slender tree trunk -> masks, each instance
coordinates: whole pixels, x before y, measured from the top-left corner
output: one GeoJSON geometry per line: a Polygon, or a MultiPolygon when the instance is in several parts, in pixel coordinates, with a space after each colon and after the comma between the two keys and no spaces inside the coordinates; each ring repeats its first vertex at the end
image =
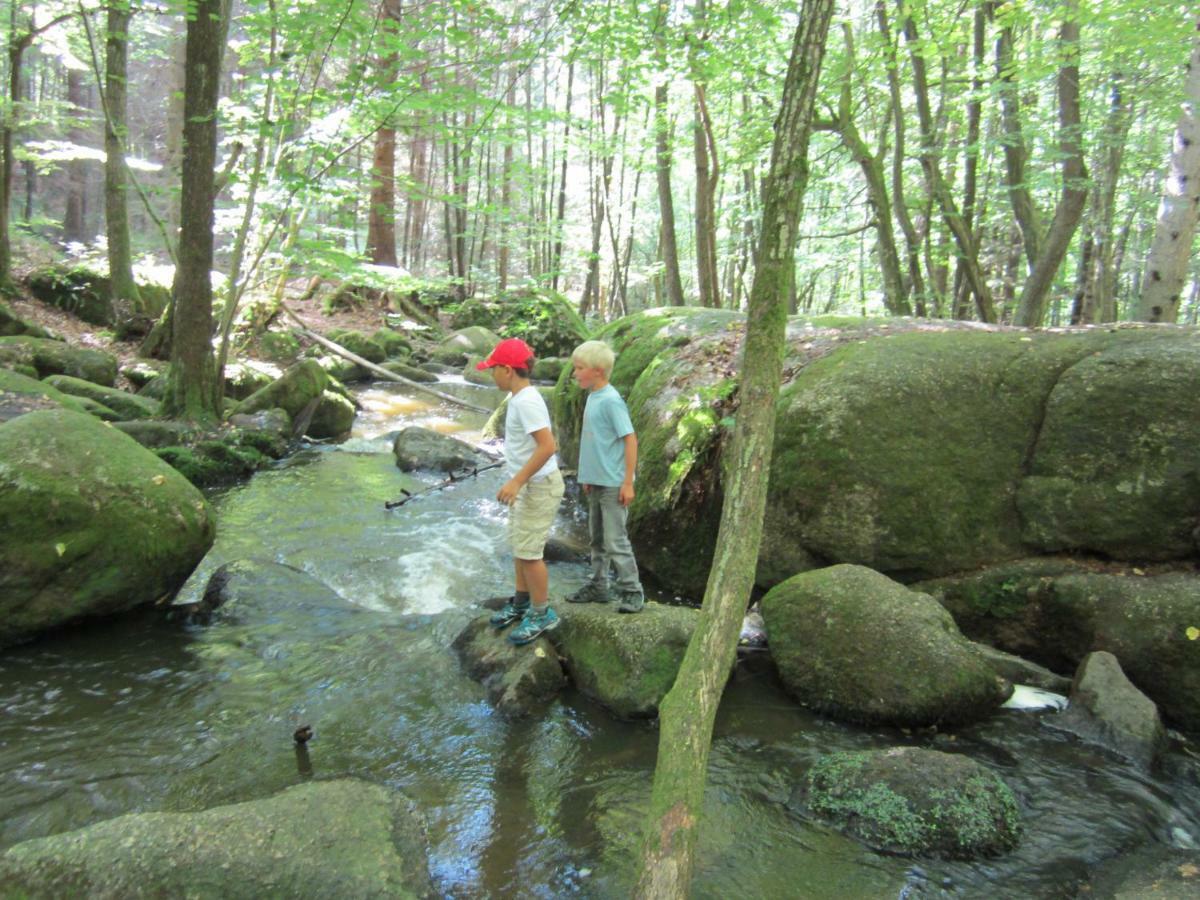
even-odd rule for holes
{"type": "Polygon", "coordinates": [[[185,60],[184,141],[180,221],[179,264],[175,278],[172,353],[168,385],[163,405],[166,415],[197,420],[216,420],[221,413],[212,348],[213,325],[211,275],[213,259],[213,222],[218,99],[221,58],[225,41],[227,7],[222,0],[196,0],[194,15],[188,19],[185,60]]]}
{"type": "Polygon", "coordinates": [[[556,212],[553,231],[554,243],[550,261],[551,281],[552,290],[558,290],[562,267],[563,233],[565,222],[566,187],[568,164],[574,67],[574,58],[568,61],[567,83],[565,99],[564,128],[562,154],[556,212]]]}
{"type": "Polygon", "coordinates": [[[1043,231],[1040,217],[1029,186],[1026,170],[1027,152],[1023,129],[1018,89],[1015,83],[1013,62],[1014,38],[1012,25],[1005,25],[1000,31],[996,46],[997,75],[1000,88],[1003,127],[1005,135],[1004,150],[1008,191],[1014,215],[1023,236],[1025,253],[1029,268],[1032,270],[1040,256],[1043,231]]]}
{"type": "Polygon", "coordinates": [[[105,199],[107,246],[112,300],[116,306],[126,302],[136,312],[145,312],[132,271],[132,254],[127,204],[126,166],[124,156],[126,134],[128,33],[131,20],[129,0],[111,0],[107,11],[105,91],[103,101],[105,116],[105,199]]]}
{"type": "Polygon", "coordinates": [[[1014,323],[1021,326],[1038,327],[1045,317],[1049,292],[1082,216],[1088,193],[1088,175],[1084,159],[1079,93],[1079,58],[1080,26],[1077,0],[1066,0],[1062,5],[1065,17],[1061,28],[1059,41],[1063,62],[1059,69],[1057,81],[1059,113],[1059,152],[1062,159],[1062,191],[1051,225],[1036,262],[1022,290],[1014,323]]]}
{"type": "Polygon", "coordinates": [[[781,380],[786,324],[786,301],[794,285],[794,254],[799,218],[808,176],[808,146],[819,73],[834,0],[805,0],[795,36],[783,92],[764,199],[763,222],[742,357],[739,404],[730,453],[721,524],[700,617],[673,686],[661,705],[658,757],[642,851],[640,876],[634,895],[640,898],[686,898],[689,893],[705,788],[712,729],[721,694],[735,656],[739,631],[752,586],[760,545],[774,439],[777,395],[781,380]]]}
{"type": "Polygon", "coordinates": [[[704,84],[694,83],[694,105],[696,121],[693,127],[693,136],[696,182],[696,200],[695,223],[698,290],[701,306],[716,308],[720,306],[719,281],[716,247],[716,189],[719,182],[719,166],[711,120],[707,108],[704,84]]]}
{"type": "MultiPolygon", "coordinates": [[[[83,159],[72,159],[67,166],[68,184],[63,221],[63,235],[66,240],[81,243],[87,240],[85,219],[86,209],[87,170],[83,159]]],[[[88,94],[81,69],[72,68],[67,71],[67,102],[70,109],[71,125],[68,132],[70,140],[78,147],[87,143],[87,135],[82,123],[88,111],[88,94]]]]}
{"type": "MultiPolygon", "coordinates": [[[[368,219],[367,252],[374,264],[394,267],[398,265],[396,250],[395,163],[396,134],[393,122],[386,122],[376,131],[372,164],[368,219]]],[[[402,14],[402,0],[383,0],[380,15],[383,20],[382,30],[385,36],[394,36],[402,14]]],[[[377,62],[385,89],[395,89],[397,60],[395,52],[388,52],[377,62]]]]}
{"type": "MultiPolygon", "coordinates": [[[[1200,205],[1200,119],[1200,37],[1196,38],[1192,49],[1184,85],[1183,109],[1175,134],[1153,241],[1147,261],[1137,316],[1139,321],[1176,322],[1200,205]]],[[[1196,31],[1200,33],[1200,19],[1196,19],[1196,31]]]]}

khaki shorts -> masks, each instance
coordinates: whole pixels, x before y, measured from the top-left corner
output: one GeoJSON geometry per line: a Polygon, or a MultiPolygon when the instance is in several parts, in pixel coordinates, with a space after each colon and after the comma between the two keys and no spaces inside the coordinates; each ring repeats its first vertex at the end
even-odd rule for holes
{"type": "Polygon", "coordinates": [[[509,538],[514,556],[522,560],[539,560],[543,558],[544,546],[564,492],[564,482],[560,472],[556,470],[543,478],[527,482],[522,488],[510,510],[508,525],[509,538]]]}

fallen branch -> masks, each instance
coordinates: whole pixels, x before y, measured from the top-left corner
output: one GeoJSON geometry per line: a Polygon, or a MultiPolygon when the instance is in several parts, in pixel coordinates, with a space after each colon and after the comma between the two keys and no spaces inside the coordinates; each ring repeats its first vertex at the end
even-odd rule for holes
{"type": "Polygon", "coordinates": [[[384,502],[385,509],[393,509],[421,496],[449,487],[467,478],[477,476],[481,473],[505,465],[505,462],[497,462],[481,467],[473,467],[456,476],[452,471],[445,480],[422,490],[414,492],[401,488],[403,496],[397,500],[384,502]]]}
{"type": "Polygon", "coordinates": [[[404,384],[416,390],[436,397],[444,401],[466,409],[490,415],[493,410],[482,407],[398,375],[357,355],[331,340],[308,328],[298,315],[281,301],[280,306],[297,324],[302,334],[337,354],[365,368],[380,378],[404,384]]]}

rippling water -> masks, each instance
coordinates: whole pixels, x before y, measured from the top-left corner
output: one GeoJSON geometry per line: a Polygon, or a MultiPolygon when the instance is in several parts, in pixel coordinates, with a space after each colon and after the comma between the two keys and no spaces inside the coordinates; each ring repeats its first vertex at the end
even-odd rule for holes
{"type": "MultiPolygon", "coordinates": [[[[652,777],[657,734],[650,724],[619,722],[578,694],[567,692],[536,721],[510,723],[495,715],[479,686],[462,676],[448,644],[484,598],[510,590],[511,565],[503,554],[502,510],[492,499],[501,479],[495,471],[387,512],[382,503],[424,483],[397,472],[386,433],[415,422],[476,441],[481,421],[387,386],[363,392],[365,411],[344,445],[312,448],[214,498],[219,524],[217,543],[183,592],[194,597],[220,563],[250,556],[300,567],[339,593],[345,605],[317,613],[276,596],[201,628],[179,628],[146,613],[62,634],[0,655],[0,847],[135,811],[196,809],[272,794],[305,778],[361,777],[399,788],[418,802],[429,820],[434,882],[445,897],[627,897],[632,878],[635,843],[652,777]],[[307,760],[298,759],[290,734],[302,722],[315,728],[307,760]]],[[[740,664],[723,700],[715,730],[694,897],[1071,897],[1093,864],[1149,841],[1183,846],[1200,841],[1200,787],[1190,757],[1177,746],[1163,776],[1148,777],[1041,725],[1048,712],[1002,711],[981,725],[944,733],[858,730],[811,716],[787,699],[764,656],[740,664]],[[822,752],[912,744],[968,754],[995,769],[1018,795],[1027,831],[1019,849],[1001,859],[971,864],[920,862],[878,855],[807,818],[795,788],[822,752]]],[[[560,596],[584,581],[584,565],[554,563],[551,592],[560,596]]],[[[562,534],[579,530],[577,513],[567,508],[557,527],[562,534]]],[[[479,398],[496,398],[490,390],[451,386],[479,398]]]]}

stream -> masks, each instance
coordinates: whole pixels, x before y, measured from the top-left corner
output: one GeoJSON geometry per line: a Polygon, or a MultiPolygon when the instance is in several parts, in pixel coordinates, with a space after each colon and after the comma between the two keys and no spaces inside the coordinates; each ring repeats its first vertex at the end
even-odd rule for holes
{"type": "MultiPolygon", "coordinates": [[[[269,559],[302,569],[340,594],[344,608],[318,611],[269,596],[256,608],[218,615],[210,626],[179,626],[150,611],[68,631],[4,652],[0,667],[0,847],[134,812],[197,809],[269,796],[306,778],[357,777],[388,785],[414,798],[428,820],[433,883],[442,897],[626,897],[635,876],[636,841],[653,774],[658,735],[653,723],[620,721],[570,688],[532,720],[510,723],[491,709],[480,686],[463,675],[449,644],[486,598],[511,592],[511,565],[504,553],[504,510],[493,498],[504,476],[494,470],[388,511],[383,503],[435,479],[404,476],[395,466],[387,433],[416,423],[478,443],[483,417],[431,402],[399,385],[374,384],[358,393],[363,406],[350,439],[338,445],[312,445],[237,486],[209,494],[219,523],[217,541],[181,593],[181,600],[198,598],[216,567],[242,557],[269,559]],[[306,761],[297,755],[291,735],[300,723],[314,727],[306,761]]],[[[743,658],[726,690],[716,722],[693,896],[700,898],[1074,897],[1094,864],[1151,843],[1192,849],[1200,844],[1200,771],[1188,746],[1175,742],[1162,773],[1151,776],[1045,726],[1046,711],[1001,710],[982,724],[944,731],[865,730],[816,717],[789,700],[764,653],[743,658]],[[965,753],[996,770],[1019,798],[1025,830],[1019,848],[1004,857],[971,863],[905,859],[878,854],[809,817],[799,798],[804,774],[822,753],[899,744],[965,753]]],[[[588,567],[579,561],[551,564],[551,596],[559,599],[584,583],[588,567]]],[[[555,531],[580,543],[585,527],[577,502],[566,502],[555,531]]],[[[437,386],[494,406],[498,392],[450,378],[437,386]]],[[[312,810],[312,828],[336,827],[312,810]]]]}

